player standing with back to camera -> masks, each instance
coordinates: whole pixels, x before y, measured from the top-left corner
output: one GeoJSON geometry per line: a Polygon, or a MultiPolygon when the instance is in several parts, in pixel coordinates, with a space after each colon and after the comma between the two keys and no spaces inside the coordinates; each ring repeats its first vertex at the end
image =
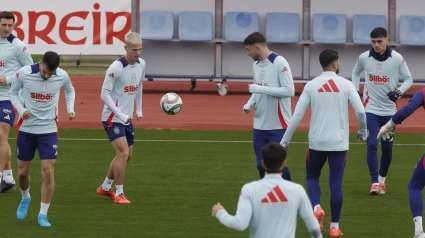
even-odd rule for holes
{"type": "Polygon", "coordinates": [[[346,79],[337,75],[340,68],[340,60],[337,52],[333,50],[325,50],[320,53],[319,58],[320,63],[323,69],[323,73],[306,84],[294,111],[294,115],[285,134],[282,139],[281,144],[285,147],[289,146],[292,137],[297,127],[304,115],[310,105],[312,112],[308,137],[309,143],[309,147],[306,160],[306,167],[307,189],[314,209],[314,213],[319,222],[321,229],[323,229],[323,221],[325,213],[321,207],[321,192],[319,180],[323,166],[327,159],[330,168],[329,183],[331,195],[330,200],[332,218],[332,222],[330,226],[330,236],[342,236],[343,234],[339,228],[339,223],[343,199],[342,185],[347,156],[347,152],[349,148],[349,129],[348,102],[354,108],[360,128],[358,131],[358,140],[367,138],[366,119],[364,108],[360,98],[352,83],[346,79]]]}
{"type": "Polygon", "coordinates": [[[377,154],[378,146],[378,142],[377,135],[381,126],[388,122],[395,113],[397,108],[396,101],[413,85],[413,80],[408,67],[403,57],[398,52],[390,49],[387,45],[389,41],[386,29],[379,27],[372,30],[370,36],[372,43],[372,48],[359,56],[352,74],[352,81],[357,91],[359,91],[360,77],[361,72],[365,70],[365,84],[363,92],[363,100],[366,113],[368,130],[370,135],[367,141],[367,161],[372,182],[369,194],[372,195],[384,194],[386,191],[385,181],[392,158],[393,134],[389,140],[381,140],[381,149],[382,151],[380,168],[378,174],[378,158],[377,154]],[[399,75],[401,75],[404,81],[402,85],[398,88],[399,75]]]}
{"type": "Polygon", "coordinates": [[[113,62],[106,72],[106,73],[100,96],[105,105],[102,114],[102,122],[107,134],[116,154],[110,165],[108,172],[103,184],[97,190],[97,194],[110,197],[116,204],[128,204],[132,203],[124,196],[123,184],[125,175],[126,164],[132,157],[134,142],[134,132],[132,123],[134,108],[134,101],[136,101],[136,114],[138,121],[142,116],[142,85],[145,75],[146,65],[144,60],[140,58],[142,50],[142,40],[140,35],[135,32],[131,32],[125,38],[125,45],[126,55],[113,62]],[[115,182],[116,192],[111,188],[113,182],[115,182]]]}
{"type": "Polygon", "coordinates": [[[12,172],[11,161],[12,154],[8,140],[10,129],[13,125],[15,120],[15,113],[9,98],[9,91],[11,82],[15,77],[15,73],[22,67],[28,65],[33,64],[33,60],[26,45],[14,35],[12,33],[15,23],[15,16],[10,12],[4,11],[0,13],[0,176],[1,186],[0,193],[2,193],[15,189],[16,185],[12,172]]]}
{"type": "Polygon", "coordinates": [[[261,149],[262,159],[261,164],[265,170],[265,176],[260,180],[249,183],[244,185],[240,194],[235,217],[229,214],[219,202],[212,209],[212,216],[214,216],[224,225],[230,228],[241,231],[245,230],[249,224],[250,230],[250,237],[255,238],[291,238],[295,237],[297,222],[297,216],[301,217],[305,223],[312,238],[322,238],[319,225],[314,215],[307,195],[304,189],[301,185],[282,179],[282,172],[286,164],[286,150],[278,142],[271,142],[261,149]]]}
{"type": "Polygon", "coordinates": [[[17,211],[17,219],[22,220],[26,217],[29,205],[31,201],[30,191],[30,172],[31,162],[34,157],[36,148],[38,150],[41,162],[42,179],[43,178],[41,190],[41,204],[40,211],[38,215],[38,223],[40,226],[47,227],[51,226],[47,218],[47,214],[53,194],[55,185],[54,172],[58,151],[57,118],[58,113],[57,106],[61,88],[64,88],[69,121],[75,118],[74,106],[75,98],[75,91],[69,76],[65,71],[59,68],[60,58],[57,53],[50,51],[44,54],[42,59],[39,63],[22,67],[16,74],[9,93],[11,102],[19,114],[17,141],[18,175],[18,181],[22,195],[22,199],[17,211]],[[23,102],[19,96],[20,89],[22,90],[21,94],[23,102]]]}
{"type": "MultiPolygon", "coordinates": [[[[265,171],[261,164],[262,159],[261,150],[268,142],[280,142],[292,117],[291,100],[295,93],[293,80],[291,70],[287,61],[281,56],[269,50],[264,36],[258,32],[254,32],[244,39],[244,45],[248,55],[255,61],[253,65],[253,78],[254,84],[249,84],[249,91],[252,95],[248,101],[243,107],[245,113],[249,114],[252,106],[255,110],[253,132],[253,144],[260,178],[264,177],[265,171]]],[[[291,181],[291,177],[289,169],[285,166],[283,173],[283,178],[287,180],[291,181]]]]}

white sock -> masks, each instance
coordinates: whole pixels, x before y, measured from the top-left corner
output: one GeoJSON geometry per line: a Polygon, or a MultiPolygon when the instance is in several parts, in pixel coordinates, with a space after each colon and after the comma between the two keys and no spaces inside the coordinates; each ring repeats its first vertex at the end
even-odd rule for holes
{"type": "Polygon", "coordinates": [[[28,190],[21,190],[23,200],[24,199],[30,198],[30,191],[29,193],[30,188],[26,189],[28,190]]]}
{"type": "Polygon", "coordinates": [[[106,176],[105,180],[102,185],[102,189],[105,191],[109,191],[111,187],[113,182],[115,181],[113,180],[112,180],[107,177],[106,176]]]}
{"type": "Polygon", "coordinates": [[[41,203],[40,211],[39,213],[43,215],[47,215],[47,214],[50,204],[46,204],[42,202],[41,203]]]}
{"type": "Polygon", "coordinates": [[[116,196],[118,196],[124,193],[123,190],[123,185],[116,185],[116,196]]]}
{"type": "Polygon", "coordinates": [[[385,183],[385,181],[386,177],[382,177],[380,176],[379,175],[378,180],[380,183],[385,183]]]}
{"type": "Polygon", "coordinates": [[[336,223],[332,222],[330,226],[331,230],[333,227],[337,230],[339,230],[339,223],[338,222],[336,223]]]}
{"type": "Polygon", "coordinates": [[[319,207],[321,207],[319,203],[318,205],[315,205],[314,208],[314,212],[316,212],[319,207]]]}
{"type": "Polygon", "coordinates": [[[2,177],[3,173],[1,171],[0,173],[0,183],[2,181],[2,177]]]}
{"type": "Polygon", "coordinates": [[[15,182],[13,178],[12,170],[5,170],[3,171],[4,177],[4,179],[6,183],[13,183],[15,182]]]}
{"type": "Polygon", "coordinates": [[[415,235],[417,235],[421,234],[422,231],[423,233],[422,217],[423,216],[418,216],[413,218],[415,227],[415,235]]]}

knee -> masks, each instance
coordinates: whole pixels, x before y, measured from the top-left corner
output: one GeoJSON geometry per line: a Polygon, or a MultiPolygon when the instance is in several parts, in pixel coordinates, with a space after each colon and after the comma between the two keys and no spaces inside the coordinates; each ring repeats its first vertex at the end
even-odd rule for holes
{"type": "Polygon", "coordinates": [[[130,159],[131,157],[128,149],[122,149],[122,151],[121,149],[117,155],[117,158],[121,159],[119,160],[124,160],[126,161],[130,159]]]}
{"type": "Polygon", "coordinates": [[[330,192],[335,194],[336,193],[342,193],[342,186],[334,185],[332,186],[331,184],[330,188],[330,192]]]}
{"type": "Polygon", "coordinates": [[[1,129],[0,132],[0,144],[4,144],[8,143],[8,133],[2,133],[1,129]]]}
{"type": "Polygon", "coordinates": [[[132,158],[132,153],[129,153],[128,158],[127,156],[127,161],[130,161],[132,158]]]}
{"type": "Polygon", "coordinates": [[[408,190],[419,190],[421,191],[424,187],[424,185],[413,181],[409,181],[408,186],[408,190]]]}
{"type": "Polygon", "coordinates": [[[378,147],[378,142],[376,141],[371,141],[367,143],[368,150],[370,150],[377,151],[378,147]]]}
{"type": "Polygon", "coordinates": [[[47,167],[42,169],[42,174],[43,180],[48,182],[53,180],[54,174],[54,169],[51,167],[47,167]]]}
{"type": "Polygon", "coordinates": [[[29,168],[19,168],[18,172],[18,176],[20,179],[28,177],[29,173],[29,168]]]}

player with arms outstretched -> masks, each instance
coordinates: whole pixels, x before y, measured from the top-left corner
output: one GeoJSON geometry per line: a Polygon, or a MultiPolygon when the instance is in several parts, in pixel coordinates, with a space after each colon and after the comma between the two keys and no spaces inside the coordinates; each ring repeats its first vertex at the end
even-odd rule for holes
{"type": "Polygon", "coordinates": [[[31,163],[37,148],[41,161],[41,168],[43,180],[41,190],[41,207],[38,216],[38,225],[46,227],[51,226],[47,218],[47,214],[53,194],[55,185],[54,176],[54,170],[58,153],[57,118],[58,113],[57,104],[59,99],[60,89],[64,89],[69,120],[73,120],[75,116],[74,108],[75,96],[75,91],[69,76],[65,71],[59,68],[60,58],[57,53],[49,51],[45,53],[40,63],[22,67],[16,74],[16,78],[12,80],[12,85],[9,93],[11,102],[19,114],[17,142],[18,174],[18,181],[22,195],[22,199],[17,211],[17,219],[22,220],[26,217],[29,205],[31,201],[30,190],[30,171],[31,163]],[[22,90],[21,94],[23,102],[22,103],[19,93],[22,90]]]}
{"type": "Polygon", "coordinates": [[[242,189],[239,199],[235,216],[229,215],[222,205],[218,203],[212,207],[212,216],[214,216],[224,225],[235,230],[244,231],[249,225],[251,238],[281,238],[279,237],[291,238],[295,237],[297,218],[298,215],[303,219],[312,237],[318,238],[322,238],[319,225],[314,215],[307,195],[304,189],[301,185],[282,179],[282,172],[286,164],[286,151],[278,142],[271,142],[261,149],[263,159],[261,163],[265,170],[265,176],[260,180],[245,184],[242,189]]]}
{"type": "Polygon", "coordinates": [[[352,75],[352,81],[357,91],[359,91],[360,77],[361,72],[365,70],[365,84],[363,94],[364,105],[366,113],[368,130],[370,135],[367,141],[367,161],[372,182],[369,194],[372,195],[384,194],[386,191],[385,181],[392,158],[393,137],[389,140],[385,141],[381,140],[381,149],[382,151],[380,168],[378,174],[378,155],[377,157],[378,144],[377,135],[380,127],[386,123],[396,111],[396,101],[413,85],[413,80],[408,67],[403,57],[399,53],[394,50],[390,49],[387,45],[389,41],[386,29],[379,27],[372,30],[370,36],[372,43],[372,49],[365,52],[360,55],[354,68],[352,75]],[[402,85],[398,88],[399,75],[401,75],[404,81],[402,85]]]}
{"type": "Polygon", "coordinates": [[[15,113],[9,98],[10,85],[15,76],[15,73],[22,67],[28,65],[33,64],[33,60],[26,45],[14,35],[12,33],[15,23],[15,16],[10,12],[4,11],[0,13],[0,176],[1,186],[0,193],[2,193],[15,189],[16,185],[12,172],[11,161],[12,153],[8,141],[9,131],[15,120],[15,113]]]}
{"type": "Polygon", "coordinates": [[[102,115],[102,122],[107,134],[116,154],[110,165],[108,172],[103,184],[97,190],[97,194],[107,196],[119,204],[130,204],[131,202],[125,197],[123,187],[126,164],[132,157],[134,142],[134,134],[132,121],[134,108],[134,101],[136,101],[136,114],[138,121],[142,116],[142,85],[145,75],[146,65],[144,60],[140,58],[142,50],[142,43],[141,36],[135,32],[130,32],[125,39],[125,45],[126,55],[113,62],[106,72],[101,94],[101,99],[105,103],[102,115]],[[111,188],[113,182],[115,182],[116,192],[111,188]]]}
{"type": "Polygon", "coordinates": [[[330,228],[330,236],[341,236],[343,235],[339,228],[340,215],[343,201],[342,183],[349,146],[349,137],[348,102],[353,106],[360,126],[358,133],[358,139],[367,139],[366,120],[365,112],[360,98],[352,83],[346,79],[337,75],[339,73],[340,63],[338,53],[333,50],[323,50],[319,56],[319,60],[324,72],[319,76],[313,79],[306,84],[294,111],[294,115],[285,134],[282,139],[281,143],[284,147],[288,146],[293,135],[297,127],[304,115],[310,105],[312,113],[308,138],[309,138],[309,147],[306,160],[307,184],[307,189],[314,208],[314,213],[320,224],[322,230],[325,213],[321,207],[321,192],[319,180],[322,169],[327,159],[329,164],[330,170],[329,182],[331,194],[330,201],[331,206],[332,222],[330,228]]]}
{"type": "MultiPolygon", "coordinates": [[[[281,56],[269,50],[264,36],[258,32],[254,32],[244,39],[244,44],[248,55],[255,61],[253,65],[253,75],[254,84],[249,84],[249,92],[253,94],[248,101],[243,107],[244,113],[250,113],[251,107],[255,109],[253,132],[253,145],[256,156],[257,168],[261,179],[265,176],[265,171],[261,164],[262,159],[261,150],[268,142],[279,142],[284,134],[288,124],[292,117],[291,100],[295,93],[293,80],[291,70],[287,61],[281,56]]],[[[289,169],[285,167],[283,173],[283,178],[287,180],[291,181],[291,177],[289,169]]]]}
{"type": "MultiPolygon", "coordinates": [[[[408,184],[409,200],[412,216],[414,223],[415,229],[415,233],[414,238],[425,238],[425,234],[423,230],[422,220],[423,206],[422,191],[425,185],[425,154],[423,154],[417,163],[412,176],[408,184]]],[[[423,88],[415,93],[413,97],[409,100],[408,104],[395,113],[391,118],[380,130],[378,134],[377,138],[386,141],[391,139],[396,125],[400,124],[407,118],[415,112],[418,108],[423,107],[425,108],[425,88],[423,88]]]]}

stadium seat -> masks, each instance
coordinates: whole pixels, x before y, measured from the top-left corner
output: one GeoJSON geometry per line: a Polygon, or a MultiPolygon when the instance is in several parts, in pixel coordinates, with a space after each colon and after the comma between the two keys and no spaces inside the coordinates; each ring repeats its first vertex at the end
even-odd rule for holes
{"type": "Polygon", "coordinates": [[[209,41],[213,39],[213,25],[212,14],[211,12],[189,11],[180,12],[179,17],[179,23],[178,34],[180,40],[197,41],[209,41]]]}
{"type": "Polygon", "coordinates": [[[331,44],[346,43],[346,14],[313,14],[313,41],[317,43],[327,43],[331,44]]]}
{"type": "Polygon", "coordinates": [[[142,39],[155,40],[172,40],[174,32],[174,13],[170,11],[142,11],[140,15],[140,31],[142,39]]]}
{"type": "Polygon", "coordinates": [[[359,14],[355,14],[352,19],[353,23],[353,43],[358,44],[371,44],[370,35],[371,31],[375,28],[377,27],[381,27],[386,28],[387,24],[386,23],[386,17],[385,15],[381,15],[359,14]]]}
{"type": "Polygon", "coordinates": [[[400,39],[400,44],[407,45],[425,45],[425,16],[401,16],[400,19],[400,25],[399,29],[400,39]]]}
{"type": "Polygon", "coordinates": [[[246,37],[251,33],[259,31],[259,17],[258,13],[254,12],[227,12],[225,15],[225,39],[228,41],[243,42],[246,37]]]}
{"type": "Polygon", "coordinates": [[[278,12],[274,13],[266,13],[266,38],[268,42],[288,43],[292,43],[299,42],[300,38],[300,21],[298,13],[289,13],[278,12]]]}

